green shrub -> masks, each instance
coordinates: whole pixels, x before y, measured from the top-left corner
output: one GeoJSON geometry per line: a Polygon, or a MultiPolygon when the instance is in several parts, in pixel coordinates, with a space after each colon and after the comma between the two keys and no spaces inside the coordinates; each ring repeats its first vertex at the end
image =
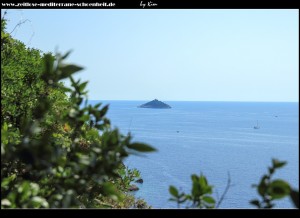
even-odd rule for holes
{"type": "Polygon", "coordinates": [[[114,207],[134,207],[136,201],[132,196],[128,195],[127,190],[134,177],[138,176],[137,171],[126,168],[123,164],[124,158],[128,156],[131,151],[142,152],[148,152],[156,150],[146,144],[133,142],[130,135],[125,136],[119,133],[118,129],[111,128],[109,119],[105,116],[108,110],[108,105],[104,106],[98,104],[93,106],[88,104],[86,87],[88,82],[75,81],[71,75],[83,69],[79,66],[63,63],[69,54],[61,55],[44,54],[39,50],[27,48],[23,43],[12,38],[5,30],[5,20],[1,19],[1,25],[1,134],[1,208],[61,208],[102,207],[110,201],[114,201],[114,207]],[[66,88],[60,80],[68,78],[71,80],[71,88],[66,88]]]}

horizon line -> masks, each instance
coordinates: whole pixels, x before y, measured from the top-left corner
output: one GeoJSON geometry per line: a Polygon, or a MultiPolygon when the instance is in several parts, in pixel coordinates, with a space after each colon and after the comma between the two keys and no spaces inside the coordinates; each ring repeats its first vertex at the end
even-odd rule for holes
{"type": "MultiPolygon", "coordinates": [[[[241,102],[241,103],[244,102],[263,103],[299,103],[299,101],[257,101],[249,100],[251,101],[243,100],[242,101],[236,100],[161,100],[157,99],[160,101],[165,102],[238,102],[236,103],[241,102]]],[[[127,100],[113,99],[89,99],[89,101],[153,101],[151,100],[131,100],[125,99],[127,100]]]]}

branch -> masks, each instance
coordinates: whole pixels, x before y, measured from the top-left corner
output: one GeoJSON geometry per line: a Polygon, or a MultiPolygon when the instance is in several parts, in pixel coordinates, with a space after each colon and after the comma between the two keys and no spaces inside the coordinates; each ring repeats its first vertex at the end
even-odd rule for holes
{"type": "Polygon", "coordinates": [[[220,200],[218,190],[216,188],[216,198],[219,203],[219,201],[220,200]]]}
{"type": "Polygon", "coordinates": [[[228,171],[228,178],[226,187],[221,197],[216,206],[216,208],[218,208],[224,199],[224,198],[228,191],[231,185],[231,181],[230,174],[228,171]]]}
{"type": "Polygon", "coordinates": [[[1,16],[1,20],[5,20],[4,19],[7,13],[8,9],[7,8],[4,12],[2,18],[1,16]]]}
{"type": "Polygon", "coordinates": [[[25,23],[28,21],[30,22],[31,21],[27,19],[23,21],[21,21],[19,22],[10,33],[10,35],[14,32],[16,28],[25,23]]]}

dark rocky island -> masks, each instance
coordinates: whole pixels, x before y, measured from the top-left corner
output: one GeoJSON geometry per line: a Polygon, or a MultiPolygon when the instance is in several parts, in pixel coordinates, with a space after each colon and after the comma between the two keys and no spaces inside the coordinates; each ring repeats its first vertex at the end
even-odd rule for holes
{"type": "Polygon", "coordinates": [[[143,104],[137,107],[144,108],[149,108],[164,109],[168,109],[172,107],[167,104],[156,99],[154,99],[154,100],[147,103],[143,104]]]}

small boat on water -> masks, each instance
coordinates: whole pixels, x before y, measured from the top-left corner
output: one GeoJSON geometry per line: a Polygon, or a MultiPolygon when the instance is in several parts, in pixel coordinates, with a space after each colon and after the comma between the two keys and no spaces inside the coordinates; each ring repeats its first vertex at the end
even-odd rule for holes
{"type": "Polygon", "coordinates": [[[258,120],[256,126],[252,127],[255,129],[259,129],[260,128],[258,124],[258,120]]]}

